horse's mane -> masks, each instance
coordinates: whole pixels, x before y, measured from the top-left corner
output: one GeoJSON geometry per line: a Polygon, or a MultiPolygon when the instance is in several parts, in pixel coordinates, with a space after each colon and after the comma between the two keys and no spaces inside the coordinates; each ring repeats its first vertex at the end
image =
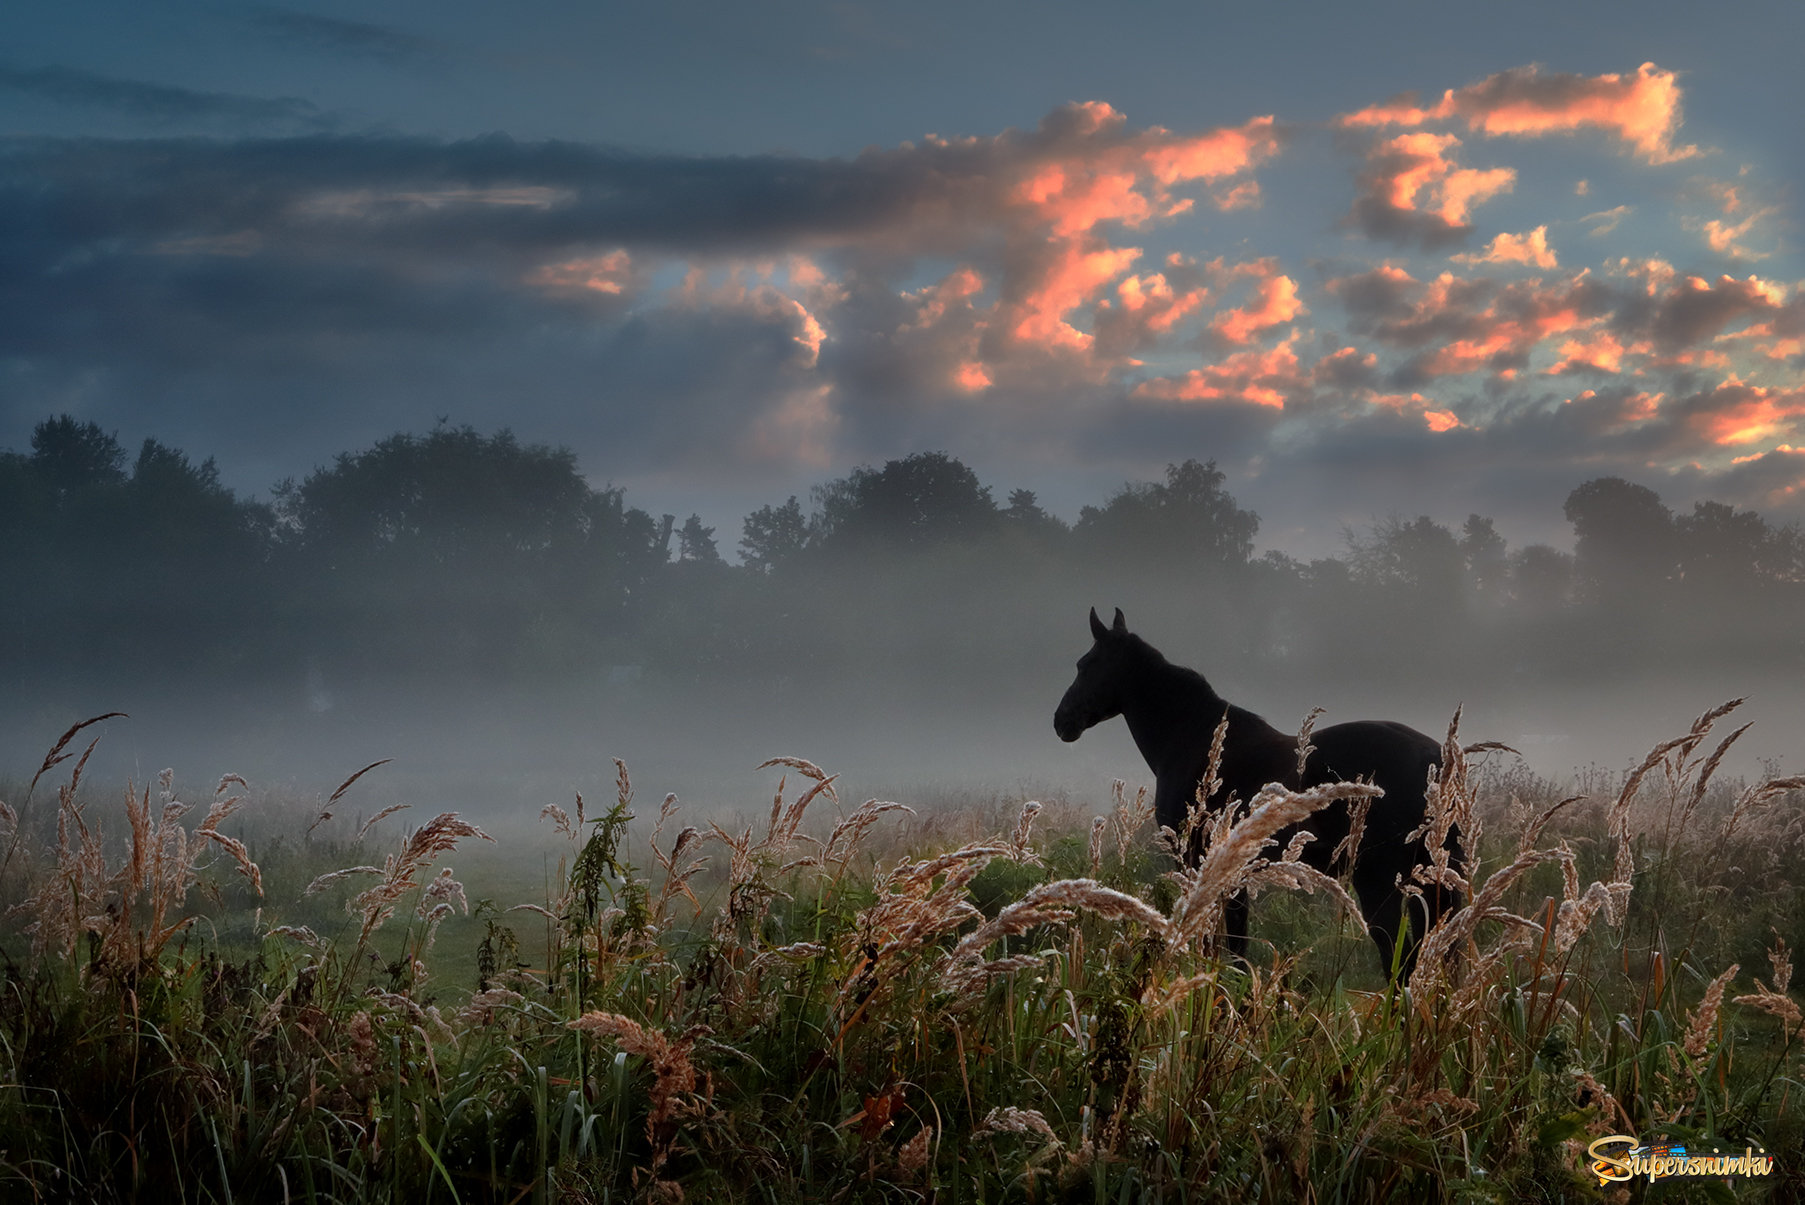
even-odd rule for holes
{"type": "Polygon", "coordinates": [[[1208,681],[1199,671],[1173,662],[1138,634],[1123,633],[1123,638],[1138,657],[1145,660],[1151,668],[1169,671],[1184,680],[1187,684],[1200,687],[1214,698],[1221,698],[1208,681]]]}

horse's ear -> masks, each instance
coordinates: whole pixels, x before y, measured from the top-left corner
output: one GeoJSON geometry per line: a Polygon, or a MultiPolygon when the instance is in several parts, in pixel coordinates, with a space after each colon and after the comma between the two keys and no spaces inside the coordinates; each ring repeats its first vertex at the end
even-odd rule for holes
{"type": "Polygon", "coordinates": [[[1118,635],[1126,635],[1127,631],[1124,614],[1120,608],[1116,608],[1114,613],[1113,632],[1118,635]]]}
{"type": "Polygon", "coordinates": [[[1103,625],[1094,607],[1090,609],[1089,618],[1090,626],[1094,639],[1102,641],[1108,633],[1108,629],[1103,625]]]}

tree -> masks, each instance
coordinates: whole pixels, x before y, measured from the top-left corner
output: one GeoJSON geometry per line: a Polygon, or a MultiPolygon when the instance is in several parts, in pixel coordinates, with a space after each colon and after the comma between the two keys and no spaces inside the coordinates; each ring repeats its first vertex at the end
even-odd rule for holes
{"type": "Polygon", "coordinates": [[[1465,566],[1467,578],[1475,595],[1483,599],[1494,598],[1503,588],[1508,572],[1508,559],[1505,539],[1496,532],[1492,519],[1470,513],[1463,527],[1459,548],[1465,566]]]}
{"type": "Polygon", "coordinates": [[[277,511],[284,533],[284,552],[305,638],[330,643],[343,659],[496,671],[559,664],[623,638],[646,609],[648,586],[663,569],[667,535],[642,511],[625,507],[619,489],[592,490],[568,449],[518,443],[508,430],[486,437],[467,427],[437,429],[427,435],[398,434],[277,489],[277,511]]]}
{"type": "Polygon", "coordinates": [[[679,545],[678,562],[715,565],[723,564],[713,536],[715,528],[703,526],[699,514],[691,514],[678,532],[679,545]]]}
{"type": "Polygon", "coordinates": [[[1025,489],[1015,489],[1009,495],[1009,505],[998,513],[1005,528],[1033,540],[1057,539],[1069,530],[1063,521],[1045,511],[1039,504],[1035,492],[1025,489]]]}
{"type": "Polygon", "coordinates": [[[31,465],[58,499],[78,491],[96,486],[116,485],[123,482],[125,453],[115,437],[105,432],[93,421],[82,423],[66,414],[36,424],[31,440],[31,465]]]}
{"type": "Polygon", "coordinates": [[[1406,592],[1427,603],[1438,606],[1452,606],[1457,599],[1465,564],[1460,545],[1450,530],[1421,515],[1408,523],[1394,514],[1377,523],[1364,538],[1350,531],[1346,533],[1351,574],[1355,581],[1380,588],[1406,592]]]}
{"type": "Polygon", "coordinates": [[[1590,480],[1569,493],[1563,511],[1576,532],[1575,573],[1596,600],[1612,604],[1645,604],[1657,597],[1676,572],[1677,554],[1673,516],[1654,491],[1615,477],[1590,480]]]}
{"type": "Polygon", "coordinates": [[[927,546],[975,538],[993,531],[998,512],[989,491],[968,466],[942,452],[925,452],[886,462],[881,469],[859,467],[846,477],[811,490],[818,509],[817,526],[823,547],[872,550],[927,546]]]}
{"type": "Polygon", "coordinates": [[[808,545],[810,529],[797,498],[792,495],[782,507],[764,506],[748,515],[743,522],[743,534],[740,544],[742,559],[748,567],[760,573],[772,572],[790,561],[808,545]]]}
{"type": "Polygon", "coordinates": [[[575,454],[568,449],[519,444],[507,429],[487,438],[467,427],[439,429],[424,437],[398,433],[360,454],[340,454],[331,468],[314,471],[299,488],[288,482],[277,489],[278,513],[305,546],[358,557],[387,552],[445,564],[473,555],[522,554],[580,543],[585,533],[585,506],[592,492],[576,468],[575,454]]]}
{"type": "Polygon", "coordinates": [[[1128,483],[1100,508],[1084,506],[1074,532],[1085,545],[1138,559],[1178,560],[1193,563],[1244,564],[1250,559],[1259,521],[1257,514],[1240,508],[1223,488],[1226,478],[1213,461],[1202,463],[1190,458],[1181,464],[1168,464],[1165,483],[1128,483]]]}
{"type": "Polygon", "coordinates": [[[1518,550],[1510,556],[1511,591],[1520,610],[1529,616],[1544,616],[1557,611],[1567,600],[1572,586],[1574,557],[1545,544],[1532,544],[1518,550]]]}
{"type": "Polygon", "coordinates": [[[1674,534],[1679,576],[1691,587],[1725,593],[1750,588],[1763,581],[1781,580],[1788,569],[1786,544],[1755,511],[1740,511],[1723,503],[1708,501],[1695,504],[1692,515],[1675,517],[1674,534]]]}

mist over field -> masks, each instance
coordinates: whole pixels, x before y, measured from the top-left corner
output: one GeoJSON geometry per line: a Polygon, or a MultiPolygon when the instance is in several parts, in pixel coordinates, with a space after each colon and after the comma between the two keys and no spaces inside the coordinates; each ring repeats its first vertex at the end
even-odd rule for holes
{"type": "Polygon", "coordinates": [[[532,822],[544,804],[610,795],[615,756],[628,762],[644,802],[675,791],[695,815],[755,813],[769,800],[764,758],[797,754],[842,775],[842,794],[930,805],[990,794],[1056,796],[1099,807],[1111,780],[1152,781],[1120,721],[1106,722],[1072,746],[1055,738],[1050,716],[1090,638],[1086,613],[1122,607],[1132,629],[1235,701],[1292,730],[1317,706],[1326,719],[1396,718],[1439,737],[1460,705],[1464,739],[1503,741],[1548,778],[1619,771],[1712,704],[1747,695],[1751,729],[1727,768],[1793,767],[1805,733],[1804,643],[1795,621],[1805,584],[1805,545],[1796,528],[1718,503],[1673,512],[1651,490],[1616,478],[1595,479],[1547,502],[1574,530],[1572,549],[1509,546],[1487,519],[1396,515],[1338,533],[1341,555],[1302,561],[1263,545],[1258,516],[1238,503],[1214,464],[1171,464],[1162,481],[1125,483],[1068,522],[940,452],[869,465],[748,514],[735,533],[637,510],[624,490],[589,485],[573,452],[461,427],[394,436],[279,486],[271,501],[241,498],[187,453],[149,440],[134,458],[96,424],[44,419],[28,447],[0,458],[6,569],[4,767],[20,782],[70,723],[115,710],[88,771],[90,786],[150,781],[165,766],[194,786],[228,772],[305,797],[324,794],[358,768],[387,757],[352,798],[372,811],[391,802],[466,813],[489,825],[532,822]]]}

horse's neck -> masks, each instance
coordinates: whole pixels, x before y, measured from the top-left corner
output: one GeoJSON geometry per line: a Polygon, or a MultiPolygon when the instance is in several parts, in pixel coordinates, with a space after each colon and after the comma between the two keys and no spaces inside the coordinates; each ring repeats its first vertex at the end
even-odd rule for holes
{"type": "Polygon", "coordinates": [[[1138,749],[1156,775],[1166,772],[1175,759],[1189,759],[1194,755],[1198,734],[1213,731],[1228,705],[1199,674],[1161,660],[1146,667],[1124,701],[1123,716],[1138,749]]]}

